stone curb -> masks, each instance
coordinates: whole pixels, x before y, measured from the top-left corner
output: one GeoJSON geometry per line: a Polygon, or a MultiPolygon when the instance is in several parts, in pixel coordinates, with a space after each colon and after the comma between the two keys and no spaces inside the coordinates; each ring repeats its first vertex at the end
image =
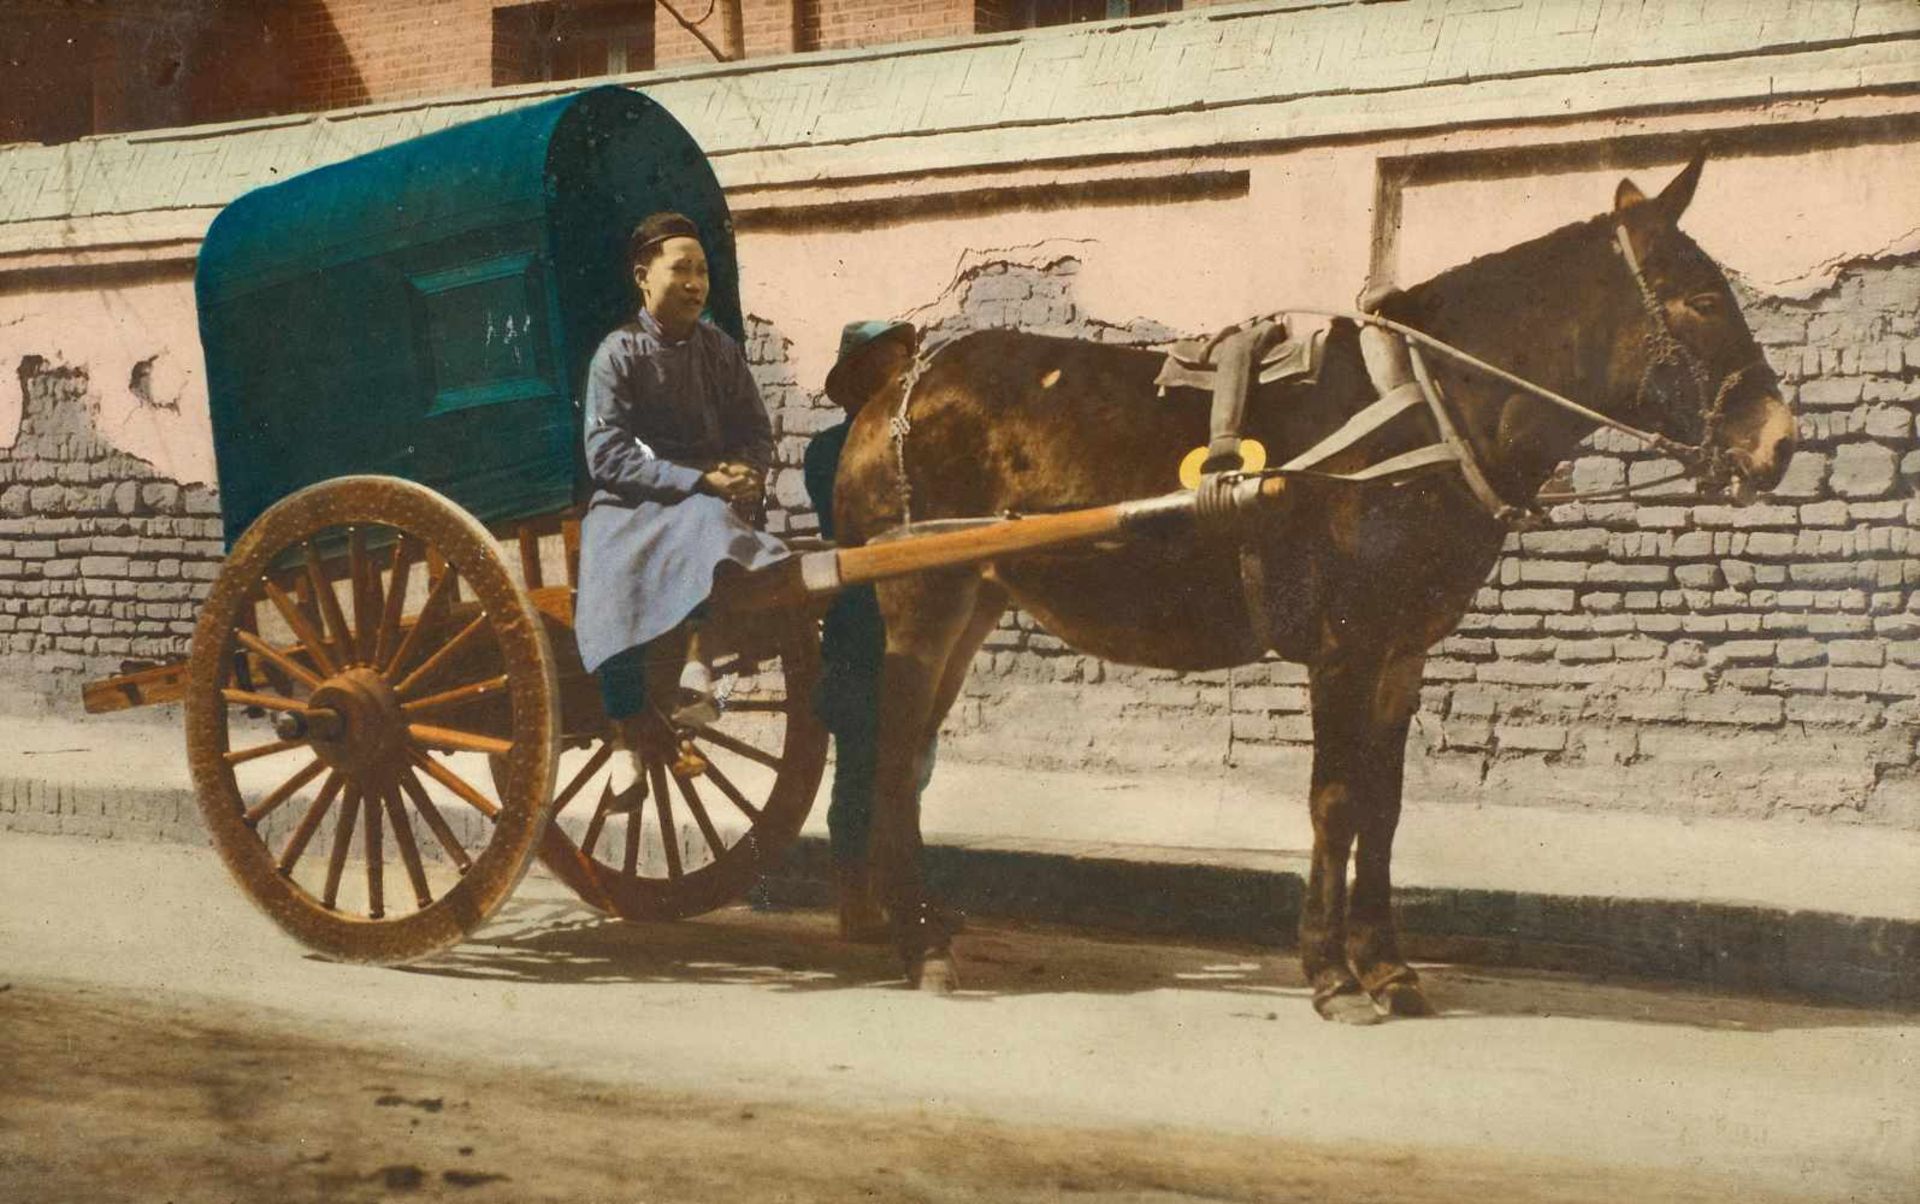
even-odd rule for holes
{"type": "MultiPolygon", "coordinates": [[[[1417,960],[1555,970],[1650,980],[1727,992],[1783,994],[1820,1002],[1872,1006],[1920,1006],[1920,922],[1700,900],[1562,896],[1513,890],[1412,887],[1396,891],[1395,910],[1407,953],[1417,960]]],[[[1029,840],[1020,844],[948,842],[926,848],[926,869],[931,889],[945,901],[980,917],[1063,924],[1146,936],[1246,941],[1274,948],[1292,947],[1305,888],[1306,862],[1299,856],[1029,840]]],[[[185,789],[65,783],[0,775],[0,831],[208,845],[193,794],[185,789]]],[[[758,900],[777,906],[831,906],[832,860],[825,839],[803,835],[780,869],[766,880],[758,900]]]]}
{"type": "MultiPolygon", "coordinates": [[[[1781,994],[1819,1002],[1871,1006],[1920,1006],[1920,922],[1697,900],[1558,896],[1524,891],[1412,887],[1396,890],[1395,911],[1406,952],[1416,960],[1543,969],[1642,979],[1727,992],[1781,994]]],[[[1195,861],[1193,852],[1122,846],[1071,846],[1073,851],[946,844],[926,848],[928,885],[943,901],[983,917],[1059,923],[1155,936],[1240,940],[1277,948],[1292,948],[1305,888],[1305,858],[1269,856],[1260,867],[1195,861]]],[[[825,840],[804,836],[781,874],[767,882],[767,898],[776,905],[831,905],[831,859],[825,840]]]]}

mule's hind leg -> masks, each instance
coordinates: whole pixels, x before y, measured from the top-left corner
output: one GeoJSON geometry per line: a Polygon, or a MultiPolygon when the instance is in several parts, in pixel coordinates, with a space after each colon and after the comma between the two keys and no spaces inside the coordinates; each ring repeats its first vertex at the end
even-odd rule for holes
{"type": "Polygon", "coordinates": [[[1413,714],[1418,705],[1425,656],[1411,655],[1389,660],[1375,685],[1369,750],[1366,754],[1365,786],[1353,797],[1357,843],[1346,923],[1346,957],[1348,965],[1381,1013],[1402,1016],[1426,1016],[1432,1011],[1419,984],[1418,975],[1401,954],[1391,911],[1391,860],[1394,836],[1402,809],[1406,739],[1413,714]]]}
{"type": "Polygon", "coordinates": [[[937,709],[952,658],[973,626],[981,581],[976,570],[927,574],[880,583],[877,590],[887,632],[887,648],[881,689],[879,735],[873,797],[874,808],[870,858],[878,890],[890,913],[897,944],[912,984],[938,990],[954,986],[949,925],[927,898],[921,872],[921,841],[917,797],[922,760],[939,717],[937,709]]]}

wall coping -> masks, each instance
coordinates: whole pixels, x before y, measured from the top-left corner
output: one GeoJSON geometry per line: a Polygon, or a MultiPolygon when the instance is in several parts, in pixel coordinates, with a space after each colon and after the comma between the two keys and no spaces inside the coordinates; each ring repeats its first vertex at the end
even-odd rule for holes
{"type": "MultiPolygon", "coordinates": [[[[998,168],[1204,153],[1217,155],[1335,140],[1367,142],[1468,126],[1535,128],[1579,119],[1712,110],[1804,99],[1920,92],[1920,8],[1905,0],[1710,0],[1707,4],[1568,5],[1557,0],[1268,0],[1158,17],[664,70],[619,77],[663,102],[709,150],[724,186],[736,194],[986,171],[998,168]]],[[[23,266],[23,256],[170,243],[196,236],[218,208],[248,189],[455,123],[543,99],[576,86],[547,84],[207,126],[93,137],[64,145],[0,147],[0,270],[23,266]]]]}

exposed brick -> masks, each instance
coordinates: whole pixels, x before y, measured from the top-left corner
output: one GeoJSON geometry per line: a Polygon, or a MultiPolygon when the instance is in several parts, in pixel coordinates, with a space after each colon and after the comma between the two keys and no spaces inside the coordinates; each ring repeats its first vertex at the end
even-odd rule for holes
{"type": "Polygon", "coordinates": [[[1784,700],[1777,697],[1707,692],[1690,695],[1683,701],[1682,714],[1686,720],[1693,722],[1765,727],[1779,726],[1785,715],[1784,700]]]}
{"type": "Polygon", "coordinates": [[[1565,749],[1568,739],[1568,731],[1565,727],[1509,724],[1499,724],[1494,731],[1494,737],[1501,751],[1538,752],[1559,752],[1565,749]]]}
{"type": "Polygon", "coordinates": [[[1623,564],[1611,562],[1601,562],[1586,566],[1586,579],[1589,583],[1611,585],[1657,585],[1665,583],[1672,579],[1672,570],[1664,564],[1623,564]]]}
{"type": "Polygon", "coordinates": [[[1857,379],[1815,379],[1804,382],[1799,386],[1796,399],[1801,406],[1812,408],[1852,407],[1862,399],[1862,382],[1857,379]]]}
{"type": "Polygon", "coordinates": [[[1829,483],[1834,492],[1849,498],[1874,498],[1882,496],[1892,489],[1897,475],[1897,456],[1891,449],[1875,443],[1844,444],[1835,452],[1829,475],[1829,483]]]}
{"type": "Polygon", "coordinates": [[[1785,699],[1785,717],[1787,721],[1818,726],[1839,726],[1858,727],[1871,725],[1880,719],[1885,709],[1883,704],[1872,700],[1834,698],[1812,695],[1797,694],[1785,699]]]}
{"type": "Polygon", "coordinates": [[[1867,640],[1837,639],[1829,641],[1825,645],[1829,664],[1836,666],[1880,666],[1885,662],[1886,650],[1878,640],[1867,640]]]}
{"type": "Polygon", "coordinates": [[[1561,612],[1572,611],[1575,607],[1575,595],[1571,589],[1520,589],[1504,591],[1502,598],[1502,605],[1510,610],[1525,611],[1550,611],[1561,612]]]}

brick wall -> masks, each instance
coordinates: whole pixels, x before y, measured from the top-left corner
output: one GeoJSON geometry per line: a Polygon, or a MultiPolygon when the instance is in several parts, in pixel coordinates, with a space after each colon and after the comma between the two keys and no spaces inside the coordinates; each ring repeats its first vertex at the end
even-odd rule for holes
{"type": "Polygon", "coordinates": [[[199,599],[216,573],[224,551],[216,496],[203,486],[180,486],[139,458],[115,450],[96,432],[88,372],[29,355],[18,367],[23,411],[13,446],[0,451],[0,675],[11,685],[0,708],[19,709],[41,706],[71,714],[81,681],[114,673],[125,659],[161,660],[186,654],[199,599]]]}
{"type": "MultiPolygon", "coordinates": [[[[1856,261],[1829,288],[1803,301],[1746,295],[1748,318],[1799,411],[1803,445],[1779,491],[1749,508],[1689,503],[1684,484],[1646,501],[1559,506],[1550,529],[1514,537],[1458,633],[1436,648],[1411,751],[1413,789],[1478,800],[1739,815],[1812,813],[1920,828],[1920,542],[1915,542],[1920,476],[1920,256],[1856,261]]],[[[991,635],[947,729],[956,756],[1054,768],[1213,770],[1268,765],[1300,773],[1311,750],[1304,670],[1278,661],[1196,675],[1117,666],[1077,654],[1016,611],[991,635]]],[[[929,345],[990,325],[1145,345],[1170,334],[1146,322],[1114,327],[1083,312],[1073,293],[1078,264],[1072,260],[988,263],[969,271],[934,306],[929,345]]],[[[761,324],[750,347],[779,426],[781,467],[773,481],[776,531],[813,531],[796,468],[807,436],[839,419],[831,404],[794,386],[777,333],[761,324]]],[[[1672,466],[1604,433],[1570,467],[1572,483],[1591,489],[1663,476],[1672,466]]]]}
{"type": "Polygon", "coordinates": [[[303,109],[328,109],[376,101],[399,100],[489,87],[492,83],[492,0],[299,0],[287,61],[297,81],[303,109]]]}
{"type": "Polygon", "coordinates": [[[976,31],[973,0],[839,0],[821,3],[818,49],[837,49],[971,34],[976,31]]]}

